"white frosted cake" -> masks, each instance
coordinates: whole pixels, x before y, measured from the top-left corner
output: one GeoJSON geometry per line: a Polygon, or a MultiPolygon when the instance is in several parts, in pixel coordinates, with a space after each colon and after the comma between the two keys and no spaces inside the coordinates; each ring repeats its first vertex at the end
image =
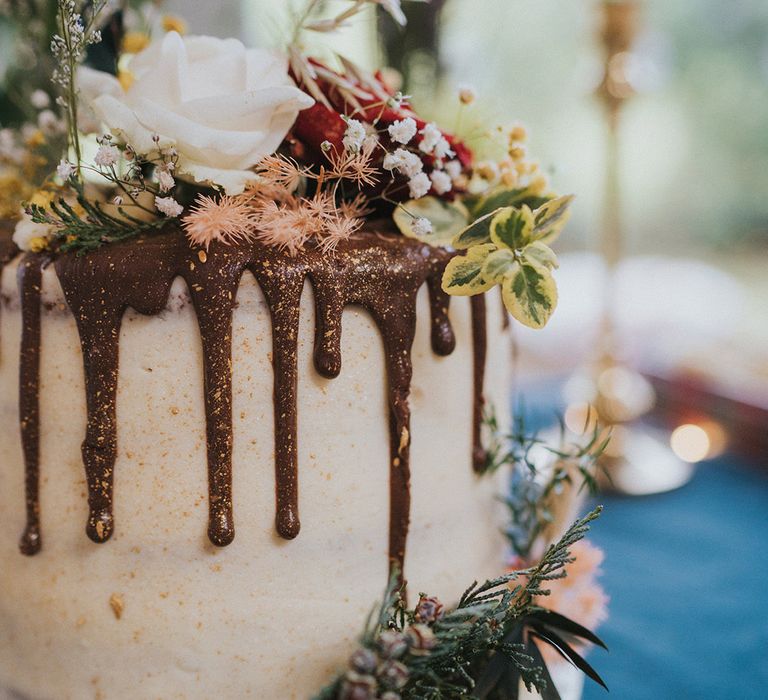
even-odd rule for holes
{"type": "Polygon", "coordinates": [[[309,254],[292,259],[255,245],[210,249],[206,257],[191,250],[177,231],[110,247],[81,259],[72,254],[47,265],[43,255],[15,256],[2,272],[2,420],[0,451],[0,684],[31,700],[154,698],[308,698],[347,660],[365,615],[387,584],[389,565],[402,559],[411,596],[425,589],[458,598],[470,578],[497,575],[505,552],[495,516],[495,484],[472,469],[477,436],[478,377],[484,366],[487,397],[504,416],[507,400],[509,347],[499,295],[488,295],[486,310],[474,300],[449,298],[428,282],[446,259],[426,246],[402,238],[368,235],[339,251],[331,267],[309,254]],[[228,304],[208,286],[224,276],[234,287],[232,331],[213,322],[228,315],[228,304]],[[226,352],[231,337],[231,461],[229,447],[226,352]],[[139,307],[147,316],[129,308],[117,333],[104,319],[124,305],[139,307]],[[356,274],[372,281],[367,293],[343,288],[356,274]],[[298,331],[295,384],[291,367],[292,323],[298,331]],[[295,466],[292,462],[291,397],[295,387],[295,466]],[[224,370],[203,366],[223,347],[224,370]],[[110,375],[110,352],[119,346],[119,373],[110,375]],[[270,305],[257,282],[248,265],[274,295],[270,305]],[[21,391],[23,441],[19,439],[19,387],[21,391]],[[483,325],[487,325],[487,362],[483,356],[483,325]],[[315,301],[319,299],[325,318],[318,324],[315,301]],[[272,408],[278,380],[280,415],[272,408]],[[201,327],[208,346],[202,354],[201,327]],[[114,414],[115,443],[109,434],[114,414]],[[39,457],[39,498],[35,492],[39,457]],[[35,361],[39,350],[39,390],[35,361]]]}
{"type": "MultiPolygon", "coordinates": [[[[588,629],[537,603],[573,560],[568,549],[585,535],[596,512],[575,523],[557,543],[549,535],[551,504],[571,472],[553,469],[550,489],[539,488],[525,455],[539,440],[509,435],[510,319],[535,329],[544,327],[557,306],[555,241],[568,219],[572,196],[558,196],[526,149],[522,125],[474,127],[453,134],[419,115],[391,72],[370,71],[333,50],[333,34],[369,9],[406,24],[399,0],[353,0],[335,8],[306,0],[282,46],[251,49],[234,39],[184,35],[179,18],[150,22],[156,3],[137,14],[140,0],[113,14],[111,3],[60,0],[53,32],[16,17],[20,31],[39,32],[50,59],[49,92],[20,86],[20,113],[36,114],[37,122],[0,131],[0,212],[15,219],[0,229],[0,690],[18,700],[420,700],[439,697],[511,700],[523,686],[557,697],[539,643],[555,648],[590,675],[591,670],[570,644],[601,643],[588,629]],[[308,36],[330,36],[324,60],[307,51],[308,36]]],[[[476,93],[467,87],[457,93],[457,108],[470,108],[476,93]]]]}

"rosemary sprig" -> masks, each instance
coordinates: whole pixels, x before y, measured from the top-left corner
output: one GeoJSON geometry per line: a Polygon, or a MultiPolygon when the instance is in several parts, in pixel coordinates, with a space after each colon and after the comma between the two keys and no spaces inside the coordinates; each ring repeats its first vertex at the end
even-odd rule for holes
{"type": "Polygon", "coordinates": [[[518,411],[512,432],[508,434],[501,430],[492,406],[487,413],[484,421],[486,449],[485,473],[492,473],[507,467],[511,474],[511,483],[508,496],[503,499],[510,511],[511,521],[506,530],[506,534],[515,553],[524,560],[528,559],[536,542],[555,517],[549,509],[553,498],[566,485],[572,485],[575,478],[579,478],[578,491],[586,490],[593,495],[597,492],[596,474],[599,467],[599,460],[610,440],[610,433],[600,425],[595,425],[584,440],[573,442],[567,441],[567,431],[561,419],[558,447],[552,446],[527,428],[523,410],[518,411]],[[541,474],[535,454],[543,451],[549,453],[554,461],[550,472],[541,474]]]}

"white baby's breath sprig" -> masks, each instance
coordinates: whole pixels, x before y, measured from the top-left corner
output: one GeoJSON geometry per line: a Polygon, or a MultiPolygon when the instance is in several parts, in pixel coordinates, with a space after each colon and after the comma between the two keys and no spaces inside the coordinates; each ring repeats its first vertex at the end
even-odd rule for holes
{"type": "Polygon", "coordinates": [[[83,60],[87,46],[101,42],[101,33],[96,27],[99,17],[107,4],[107,0],[96,0],[91,6],[87,20],[83,20],[83,9],[86,3],[73,0],[58,0],[57,31],[52,38],[50,47],[56,63],[52,78],[53,83],[61,89],[62,95],[57,99],[57,103],[64,108],[67,127],[69,148],[73,151],[75,158],[76,174],[78,178],[81,164],[81,149],[78,128],[78,112],[76,78],[77,65],[83,60]]]}

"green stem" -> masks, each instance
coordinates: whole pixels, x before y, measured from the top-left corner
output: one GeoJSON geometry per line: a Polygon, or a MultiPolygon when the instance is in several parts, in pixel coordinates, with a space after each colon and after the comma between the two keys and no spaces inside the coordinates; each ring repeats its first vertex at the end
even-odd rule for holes
{"type": "Polygon", "coordinates": [[[63,10],[59,11],[59,17],[60,28],[67,52],[67,63],[69,72],[66,97],[67,103],[66,109],[69,129],[69,145],[74,153],[77,177],[78,181],[82,181],[81,168],[81,161],[82,157],[77,122],[78,118],[77,99],[77,93],[75,85],[75,77],[77,62],[74,53],[71,35],[69,29],[70,16],[65,18],[63,10]]]}

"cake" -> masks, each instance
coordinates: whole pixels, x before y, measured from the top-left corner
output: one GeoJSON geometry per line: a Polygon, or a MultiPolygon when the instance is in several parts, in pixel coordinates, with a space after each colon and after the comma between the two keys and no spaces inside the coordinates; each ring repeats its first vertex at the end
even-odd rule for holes
{"type": "MultiPolygon", "coordinates": [[[[239,41],[180,36],[173,21],[159,40],[123,35],[122,14],[105,19],[79,2],[61,2],[52,48],[63,122],[36,140],[62,156],[20,203],[9,188],[0,201],[18,220],[0,224],[0,585],[0,688],[23,700],[259,698],[345,700],[420,698],[424,687],[443,682],[460,698],[479,686],[489,698],[516,697],[520,684],[542,691],[553,684],[534,639],[581,659],[557,634],[601,644],[590,631],[537,605],[544,583],[565,575],[572,545],[584,536],[595,513],[543,541],[544,520],[528,522],[530,541],[519,551],[504,519],[505,465],[520,466],[528,460],[499,446],[498,430],[510,425],[511,320],[540,329],[556,307],[555,255],[549,246],[566,222],[572,197],[555,196],[536,166],[526,160],[521,126],[504,133],[506,158],[482,163],[462,139],[419,117],[404,94],[340,56],[335,69],[305,53],[297,38],[306,30],[333,32],[374,0],[316,22],[311,1],[285,53],[247,49],[239,41]],[[96,27],[115,32],[110,72],[80,65],[101,38],[96,27]],[[506,652],[510,643],[523,644],[531,664],[506,652]],[[520,568],[506,572],[510,539],[520,568]]],[[[22,149],[5,133],[0,166],[45,163],[28,136],[22,149]]],[[[382,9],[403,22],[399,1],[387,0],[382,9]]],[[[572,479],[559,468],[556,483],[572,479]]]]}
{"type": "Polygon", "coordinates": [[[498,295],[452,301],[435,284],[446,260],[424,244],[372,232],[338,253],[332,264],[313,255],[291,258],[260,246],[211,247],[203,263],[178,230],[105,248],[82,259],[70,253],[45,266],[41,255],[15,256],[3,268],[2,351],[3,412],[0,558],[0,683],[33,700],[97,697],[196,698],[213,697],[308,698],[349,655],[363,618],[386,585],[390,560],[401,563],[411,591],[438,589],[458,598],[470,576],[495,576],[503,559],[503,538],[488,537],[501,523],[494,515],[494,485],[473,470],[482,387],[504,409],[511,352],[498,295]],[[21,374],[21,416],[15,396],[21,374]]]}

